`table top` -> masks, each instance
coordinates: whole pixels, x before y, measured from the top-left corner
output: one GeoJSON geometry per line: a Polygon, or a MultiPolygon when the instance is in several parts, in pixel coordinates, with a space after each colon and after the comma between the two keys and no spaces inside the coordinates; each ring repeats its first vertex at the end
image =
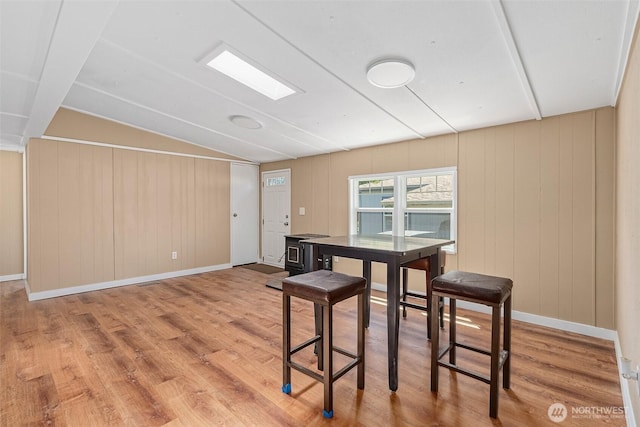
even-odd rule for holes
{"type": "Polygon", "coordinates": [[[340,236],[321,238],[314,238],[303,241],[309,243],[320,245],[333,246],[363,250],[367,250],[401,254],[426,248],[442,247],[454,243],[453,240],[438,239],[398,236],[382,235],[379,234],[375,235],[356,235],[340,236]]]}

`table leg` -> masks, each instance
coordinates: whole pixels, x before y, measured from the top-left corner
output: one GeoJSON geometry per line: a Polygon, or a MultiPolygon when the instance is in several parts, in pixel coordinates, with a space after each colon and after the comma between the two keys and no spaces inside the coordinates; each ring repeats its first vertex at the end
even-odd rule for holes
{"type": "Polygon", "coordinates": [[[400,276],[399,272],[400,266],[396,260],[387,264],[387,316],[388,338],[388,364],[389,386],[390,390],[395,392],[398,387],[398,345],[399,323],[400,318],[399,313],[400,285],[400,276]]]}
{"type": "Polygon", "coordinates": [[[440,249],[438,248],[437,252],[434,254],[430,255],[430,265],[432,266],[436,266],[430,269],[430,274],[429,281],[433,280],[436,277],[441,274],[440,269],[440,249]]]}
{"type": "Polygon", "coordinates": [[[371,261],[363,260],[363,276],[366,280],[365,299],[365,327],[368,328],[370,324],[371,289],[372,285],[371,278],[371,261]]]}

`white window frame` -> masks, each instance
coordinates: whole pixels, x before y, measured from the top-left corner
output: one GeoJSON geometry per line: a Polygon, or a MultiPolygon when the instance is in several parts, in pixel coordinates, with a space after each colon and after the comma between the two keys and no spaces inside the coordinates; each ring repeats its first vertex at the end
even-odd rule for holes
{"type": "MultiPolygon", "coordinates": [[[[394,174],[383,174],[379,175],[366,175],[349,177],[350,199],[349,209],[350,215],[350,224],[349,226],[350,234],[357,234],[357,215],[359,212],[372,213],[392,213],[392,220],[396,218],[395,206],[394,202],[394,208],[368,208],[366,207],[362,208],[358,206],[358,190],[357,186],[358,181],[364,178],[378,179],[382,181],[390,179],[394,179],[394,196],[396,189],[397,181],[394,174]]],[[[396,225],[392,223],[392,231],[396,225]]]]}
{"type": "MultiPolygon", "coordinates": [[[[406,208],[406,186],[407,178],[418,176],[434,176],[452,173],[453,177],[453,195],[452,208],[431,209],[427,211],[435,213],[450,213],[451,217],[450,232],[450,238],[455,241],[457,237],[457,167],[438,168],[388,173],[349,176],[349,234],[357,234],[357,217],[359,212],[388,212],[392,213],[392,236],[404,236],[404,229],[405,213],[419,213],[426,209],[414,208],[406,208]],[[358,182],[368,179],[375,179],[384,180],[393,179],[394,185],[394,208],[362,208],[358,206],[358,182]]],[[[454,244],[443,247],[446,252],[455,254],[458,246],[454,244]]]]}

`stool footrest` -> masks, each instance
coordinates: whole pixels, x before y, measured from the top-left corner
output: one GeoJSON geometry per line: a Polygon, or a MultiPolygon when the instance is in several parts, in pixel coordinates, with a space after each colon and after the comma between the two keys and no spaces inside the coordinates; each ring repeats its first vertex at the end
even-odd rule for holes
{"type": "Polygon", "coordinates": [[[337,380],[349,371],[360,363],[361,359],[361,358],[356,356],[352,361],[339,370],[334,374],[334,380],[337,380]]]}
{"type": "Polygon", "coordinates": [[[456,343],[456,347],[464,348],[465,349],[479,353],[490,356],[491,352],[487,350],[463,344],[464,343],[456,343]]]}
{"type": "Polygon", "coordinates": [[[420,305],[409,302],[403,301],[399,301],[399,305],[402,306],[408,307],[419,310],[427,312],[428,310],[428,308],[423,305],[420,305]]]}
{"type": "Polygon", "coordinates": [[[324,379],[323,376],[316,372],[312,370],[293,361],[288,361],[286,364],[290,367],[311,377],[316,380],[322,383],[324,379]]]}
{"type": "Polygon", "coordinates": [[[481,381],[485,383],[490,384],[490,378],[473,371],[458,367],[459,366],[443,361],[438,361],[438,366],[442,366],[459,373],[473,378],[481,381]]]}
{"type": "MultiPolygon", "coordinates": [[[[490,356],[491,352],[483,349],[459,343],[450,343],[446,347],[440,350],[438,356],[437,361],[439,366],[442,366],[484,382],[490,385],[490,378],[473,371],[458,367],[459,366],[441,360],[454,346],[459,347],[476,352],[490,356]]],[[[510,353],[504,349],[500,351],[498,369],[501,370],[510,353]]]]}
{"type": "Polygon", "coordinates": [[[333,349],[333,351],[349,357],[353,359],[357,358],[358,357],[357,354],[354,353],[350,351],[343,349],[339,347],[334,346],[333,349]]]}
{"type": "Polygon", "coordinates": [[[427,295],[424,293],[415,292],[411,291],[409,291],[400,296],[406,296],[416,298],[427,299],[427,295]]]}
{"type": "Polygon", "coordinates": [[[290,355],[292,355],[312,344],[314,344],[322,339],[320,335],[316,335],[316,336],[311,338],[304,342],[296,346],[292,347],[290,351],[290,355]]]}
{"type": "Polygon", "coordinates": [[[450,342],[447,346],[442,349],[440,349],[438,355],[437,360],[439,361],[445,355],[450,351],[453,346],[450,342]]]}
{"type": "MultiPolygon", "coordinates": [[[[354,359],[342,368],[333,374],[333,380],[335,381],[345,374],[350,370],[361,362],[362,358],[359,356],[353,353],[338,347],[333,346],[333,351],[337,352],[354,359]]],[[[286,361],[287,365],[294,369],[303,373],[307,375],[320,382],[324,382],[324,376],[296,362],[292,361],[286,361]]],[[[314,342],[310,342],[306,344],[308,346],[314,342]]]]}

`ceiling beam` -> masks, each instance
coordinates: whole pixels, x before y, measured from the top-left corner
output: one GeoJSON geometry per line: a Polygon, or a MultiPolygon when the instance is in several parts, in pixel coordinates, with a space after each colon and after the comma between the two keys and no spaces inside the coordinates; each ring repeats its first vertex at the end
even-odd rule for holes
{"type": "Polygon", "coordinates": [[[30,138],[39,137],[43,134],[57,111],[86,61],[117,5],[119,0],[87,1],[81,1],[63,0],[58,15],[30,115],[22,138],[21,145],[25,145],[30,138]]]}
{"type": "Polygon", "coordinates": [[[519,77],[525,96],[526,96],[533,114],[537,120],[541,120],[542,116],[530,81],[527,74],[510,26],[503,7],[502,0],[491,1],[492,6],[504,39],[519,77]]]}

